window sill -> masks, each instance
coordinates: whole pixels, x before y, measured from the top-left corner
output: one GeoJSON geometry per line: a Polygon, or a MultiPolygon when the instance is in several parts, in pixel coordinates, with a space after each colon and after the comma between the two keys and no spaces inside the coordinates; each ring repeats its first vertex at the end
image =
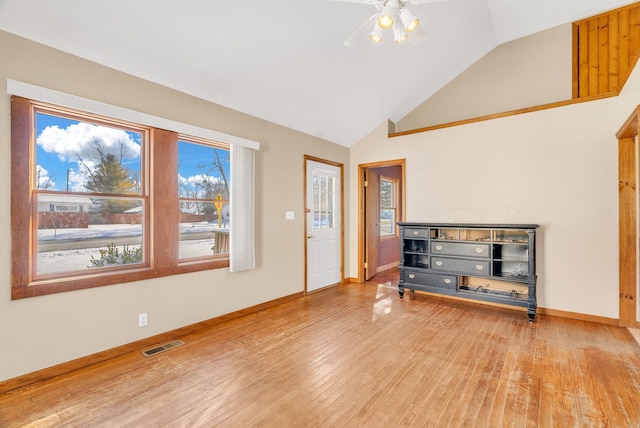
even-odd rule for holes
{"type": "Polygon", "coordinates": [[[138,281],[194,272],[226,268],[230,267],[228,257],[213,260],[188,262],[175,266],[158,269],[150,268],[144,268],[115,273],[101,273],[71,278],[38,280],[25,285],[13,285],[12,290],[12,300],[34,297],[65,292],[138,281]]]}

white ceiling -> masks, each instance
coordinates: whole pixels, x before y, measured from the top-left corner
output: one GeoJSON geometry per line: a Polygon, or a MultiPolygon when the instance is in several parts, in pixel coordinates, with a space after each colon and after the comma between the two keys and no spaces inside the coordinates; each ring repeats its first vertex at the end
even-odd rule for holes
{"type": "Polygon", "coordinates": [[[347,49],[342,42],[376,11],[374,6],[325,0],[182,0],[0,0],[0,29],[56,48],[113,68],[275,123],[349,147],[386,120],[398,121],[455,77],[499,44],[559,25],[580,19],[633,2],[626,0],[451,0],[409,6],[427,32],[426,42],[415,46],[405,43],[396,46],[391,40],[376,45],[367,41],[347,49]]]}

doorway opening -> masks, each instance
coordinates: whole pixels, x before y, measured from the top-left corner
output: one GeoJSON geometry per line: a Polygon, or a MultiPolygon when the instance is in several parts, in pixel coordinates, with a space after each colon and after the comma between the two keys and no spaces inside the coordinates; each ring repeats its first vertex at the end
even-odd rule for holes
{"type": "Polygon", "coordinates": [[[396,223],[405,220],[406,203],[405,190],[405,159],[401,159],[362,164],[358,166],[358,263],[358,282],[371,279],[375,275],[395,268],[399,265],[400,257],[399,247],[400,243],[399,230],[396,223]]]}

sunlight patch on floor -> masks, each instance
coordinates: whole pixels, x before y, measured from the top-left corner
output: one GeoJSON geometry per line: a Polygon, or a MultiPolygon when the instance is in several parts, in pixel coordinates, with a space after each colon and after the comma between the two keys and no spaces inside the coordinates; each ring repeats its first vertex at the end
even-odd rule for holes
{"type": "Polygon", "coordinates": [[[389,292],[385,290],[393,290],[397,292],[398,291],[398,287],[397,286],[393,286],[390,281],[387,282],[383,284],[378,284],[377,294],[376,295],[376,299],[378,299],[385,295],[389,293],[389,292]]]}

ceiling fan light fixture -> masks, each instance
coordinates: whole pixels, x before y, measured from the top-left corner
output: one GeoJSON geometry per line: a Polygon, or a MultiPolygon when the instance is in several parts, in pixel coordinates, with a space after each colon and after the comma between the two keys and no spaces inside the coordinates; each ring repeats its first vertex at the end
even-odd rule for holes
{"type": "Polygon", "coordinates": [[[407,39],[408,38],[408,34],[407,32],[402,25],[398,22],[396,22],[393,27],[394,39],[395,43],[397,44],[401,43],[407,39]]]}
{"type": "Polygon", "coordinates": [[[387,0],[377,21],[378,25],[383,29],[388,29],[392,27],[395,19],[397,18],[399,9],[399,0],[387,0]]]}
{"type": "Polygon", "coordinates": [[[370,39],[375,42],[378,43],[382,42],[383,38],[382,36],[383,32],[383,29],[376,23],[371,33],[370,34],[370,39]]]}
{"type": "Polygon", "coordinates": [[[419,24],[419,19],[414,16],[408,9],[402,8],[399,15],[401,21],[404,28],[407,32],[411,32],[417,28],[419,24]]]}
{"type": "Polygon", "coordinates": [[[406,34],[404,34],[396,38],[395,39],[395,43],[398,44],[404,42],[408,37],[408,35],[406,34]]]}

